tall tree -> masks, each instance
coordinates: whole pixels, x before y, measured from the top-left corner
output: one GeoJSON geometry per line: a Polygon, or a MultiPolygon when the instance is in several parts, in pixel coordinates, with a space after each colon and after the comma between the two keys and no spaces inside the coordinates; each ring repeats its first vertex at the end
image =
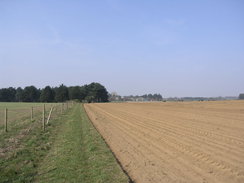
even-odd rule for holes
{"type": "Polygon", "coordinates": [[[85,85],[80,87],[81,96],[79,97],[81,97],[81,101],[85,100],[86,97],[88,93],[87,86],[88,85],[85,85]]]}
{"type": "Polygon", "coordinates": [[[69,95],[68,88],[64,85],[63,84],[61,85],[57,88],[55,90],[55,98],[56,102],[63,102],[69,100],[69,95]]]}
{"type": "Polygon", "coordinates": [[[38,89],[34,86],[28,86],[24,88],[22,95],[22,101],[25,102],[37,102],[39,101],[40,93],[38,89]]]}
{"type": "Polygon", "coordinates": [[[42,90],[40,96],[40,101],[43,102],[53,102],[54,100],[54,92],[50,86],[47,86],[43,89],[42,90]]]}
{"type": "Polygon", "coordinates": [[[86,90],[88,91],[85,99],[89,102],[108,102],[108,93],[105,87],[99,83],[96,83],[94,82],[88,85],[86,85],[86,90]]]}
{"type": "Polygon", "coordinates": [[[162,99],[162,98],[161,94],[154,94],[153,97],[153,99],[157,101],[161,101],[162,99]]]}
{"type": "Polygon", "coordinates": [[[16,91],[15,88],[11,87],[7,88],[4,88],[0,89],[0,101],[5,102],[14,102],[15,100],[15,95],[16,91]]]}
{"type": "Polygon", "coordinates": [[[20,102],[24,100],[22,100],[23,93],[23,89],[20,87],[19,86],[16,90],[15,99],[16,102],[20,102]]]}
{"type": "Polygon", "coordinates": [[[69,87],[69,99],[72,100],[77,99],[81,101],[82,99],[81,87],[77,86],[73,86],[75,87],[69,87]]]}

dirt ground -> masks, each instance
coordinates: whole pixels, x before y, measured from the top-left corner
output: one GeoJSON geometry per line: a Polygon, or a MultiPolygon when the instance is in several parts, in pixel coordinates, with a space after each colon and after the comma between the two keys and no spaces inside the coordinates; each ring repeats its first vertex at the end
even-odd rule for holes
{"type": "Polygon", "coordinates": [[[242,183],[244,182],[244,101],[211,101],[209,102],[178,102],[132,103],[85,104],[85,108],[89,116],[92,121],[133,181],[140,183],[146,183],[151,182],[155,183],[166,182],[184,182],[191,183],[199,182],[242,183]]]}

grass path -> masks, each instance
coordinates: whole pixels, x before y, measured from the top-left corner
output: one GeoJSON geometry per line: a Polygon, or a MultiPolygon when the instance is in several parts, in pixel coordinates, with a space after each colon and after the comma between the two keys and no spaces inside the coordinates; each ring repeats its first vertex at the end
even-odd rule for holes
{"type": "Polygon", "coordinates": [[[82,106],[80,105],[76,105],[69,114],[65,116],[65,121],[61,126],[59,132],[51,149],[48,154],[38,167],[38,174],[35,179],[35,182],[70,182],[105,183],[113,182],[114,183],[120,183],[129,182],[128,177],[123,172],[117,163],[112,153],[96,130],[94,128],[88,118],[82,106]]]}

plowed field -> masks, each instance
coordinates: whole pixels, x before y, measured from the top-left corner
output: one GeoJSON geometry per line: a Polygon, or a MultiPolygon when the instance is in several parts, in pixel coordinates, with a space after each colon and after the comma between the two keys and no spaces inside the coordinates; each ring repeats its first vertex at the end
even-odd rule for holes
{"type": "Polygon", "coordinates": [[[154,183],[167,182],[187,182],[198,183],[202,182],[239,183],[244,183],[244,101],[216,101],[214,102],[183,102],[149,103],[119,103],[97,104],[86,104],[85,109],[93,123],[130,176],[133,181],[140,183],[146,183],[150,182],[154,183]]]}

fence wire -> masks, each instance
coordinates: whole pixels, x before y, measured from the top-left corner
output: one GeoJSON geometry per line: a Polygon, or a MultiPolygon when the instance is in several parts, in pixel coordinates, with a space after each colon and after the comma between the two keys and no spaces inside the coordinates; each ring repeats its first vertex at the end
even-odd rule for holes
{"type": "MultiPolygon", "coordinates": [[[[0,103],[0,129],[3,129],[5,125],[5,111],[7,107],[7,116],[8,128],[10,128],[15,125],[20,126],[25,124],[26,123],[31,122],[32,111],[33,109],[33,117],[32,122],[37,121],[37,122],[41,122],[42,120],[42,116],[44,104],[42,102],[41,104],[35,103],[0,103]]],[[[46,103],[45,106],[45,115],[47,120],[47,118],[51,108],[53,107],[52,116],[51,118],[56,116],[60,114],[66,110],[70,104],[66,103],[62,104],[63,103],[46,103]]]]}

